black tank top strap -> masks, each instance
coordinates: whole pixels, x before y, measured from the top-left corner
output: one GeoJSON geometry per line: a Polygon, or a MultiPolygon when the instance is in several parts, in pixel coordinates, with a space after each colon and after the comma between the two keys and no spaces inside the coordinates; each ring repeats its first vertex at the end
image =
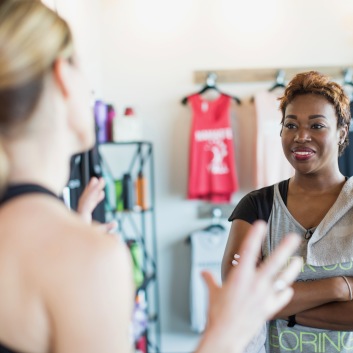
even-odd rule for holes
{"type": "Polygon", "coordinates": [[[56,195],[51,191],[46,188],[39,185],[33,184],[16,184],[12,185],[9,185],[5,192],[0,198],[0,204],[2,204],[16,197],[21,196],[25,194],[38,193],[49,195],[58,198],[58,196],[56,195]]]}
{"type": "Polygon", "coordinates": [[[19,353],[19,352],[12,350],[2,345],[1,344],[0,342],[0,353],[19,353]]]}

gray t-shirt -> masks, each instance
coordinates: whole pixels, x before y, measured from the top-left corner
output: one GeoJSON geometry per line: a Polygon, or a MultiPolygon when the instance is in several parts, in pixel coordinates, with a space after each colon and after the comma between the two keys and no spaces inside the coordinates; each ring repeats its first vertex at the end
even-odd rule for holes
{"type": "MultiPolygon", "coordinates": [[[[309,353],[313,352],[318,353],[334,353],[338,352],[347,353],[353,351],[353,332],[348,332],[325,330],[302,326],[297,324],[293,327],[287,327],[288,322],[285,320],[273,320],[268,323],[268,333],[266,345],[266,351],[272,353],[292,352],[297,353],[302,352],[309,353]]],[[[303,257],[304,263],[297,281],[311,281],[326,278],[341,276],[353,276],[353,262],[339,263],[326,266],[313,266],[306,263],[308,240],[304,237],[308,234],[308,230],[301,226],[292,216],[289,212],[279,192],[278,185],[275,184],[272,211],[268,220],[268,235],[262,249],[263,254],[265,257],[269,255],[273,249],[277,247],[284,234],[291,232],[295,232],[299,234],[303,234],[303,242],[295,255],[303,257]]],[[[314,228],[310,231],[314,232],[314,228]]]]}

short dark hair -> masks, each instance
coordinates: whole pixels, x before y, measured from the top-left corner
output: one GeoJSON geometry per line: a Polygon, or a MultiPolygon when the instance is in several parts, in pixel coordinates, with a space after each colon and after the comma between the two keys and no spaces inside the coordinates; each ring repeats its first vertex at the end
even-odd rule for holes
{"type": "MultiPolygon", "coordinates": [[[[351,119],[350,106],[350,101],[348,97],[341,86],[335,82],[334,82],[327,76],[315,71],[311,71],[298,74],[290,81],[285,90],[283,97],[280,98],[280,109],[282,113],[282,117],[281,124],[283,125],[285,115],[285,111],[288,105],[292,102],[294,98],[300,95],[311,94],[319,95],[325,97],[333,106],[335,110],[337,118],[337,127],[347,126],[349,131],[349,128],[351,119]]],[[[339,145],[339,155],[342,155],[344,149],[348,146],[349,142],[348,133],[343,143],[339,145]]]]}

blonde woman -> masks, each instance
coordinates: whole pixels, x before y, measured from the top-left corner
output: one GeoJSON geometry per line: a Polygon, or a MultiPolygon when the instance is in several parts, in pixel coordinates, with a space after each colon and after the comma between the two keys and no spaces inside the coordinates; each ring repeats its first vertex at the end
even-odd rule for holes
{"type": "MultiPolygon", "coordinates": [[[[2,194],[0,202],[0,352],[59,353],[82,352],[86,353],[131,352],[129,332],[134,292],[129,254],[125,246],[115,238],[88,224],[77,215],[69,211],[57,197],[68,180],[70,155],[91,148],[94,142],[94,126],[89,107],[90,94],[75,54],[70,31],[65,21],[38,1],[22,0],[0,0],[0,175],[2,194]]],[[[219,288],[208,273],[204,275],[210,291],[209,325],[197,351],[201,353],[241,352],[263,321],[271,316],[288,302],[292,294],[289,286],[298,273],[298,263],[279,273],[287,258],[299,243],[295,236],[286,238],[281,247],[266,265],[256,270],[256,255],[260,249],[264,225],[259,223],[251,229],[243,246],[248,255],[236,270],[232,272],[224,286],[219,288]]]]}

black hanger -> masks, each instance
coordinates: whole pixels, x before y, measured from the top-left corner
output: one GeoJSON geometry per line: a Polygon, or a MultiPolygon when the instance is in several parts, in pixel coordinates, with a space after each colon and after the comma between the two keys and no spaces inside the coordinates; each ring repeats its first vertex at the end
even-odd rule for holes
{"type": "Polygon", "coordinates": [[[211,224],[203,229],[204,231],[209,232],[220,231],[224,231],[225,229],[225,227],[220,223],[221,215],[222,217],[222,212],[220,208],[217,207],[213,209],[212,213],[213,217],[212,218],[212,224],[211,224]]]}
{"type": "MultiPolygon", "coordinates": [[[[352,68],[348,68],[343,71],[343,82],[342,86],[348,86],[353,87],[353,72],[352,68]]],[[[352,105],[353,99],[353,93],[351,89],[349,93],[347,91],[346,93],[349,97],[351,103],[352,105]]],[[[350,129],[352,128],[351,126],[350,129]]]]}
{"type": "MultiPolygon", "coordinates": [[[[225,231],[225,227],[220,223],[221,215],[222,217],[222,212],[220,208],[217,207],[212,210],[212,223],[208,226],[202,229],[203,231],[217,234],[217,233],[221,231],[225,231]]],[[[188,235],[185,241],[188,244],[192,243],[191,242],[191,235],[188,235]]]]}
{"type": "Polygon", "coordinates": [[[220,91],[220,90],[216,85],[217,75],[214,73],[209,73],[207,77],[205,85],[202,88],[199,92],[195,93],[183,98],[181,102],[184,105],[186,105],[189,97],[196,95],[205,93],[208,90],[212,89],[225,96],[229,97],[234,100],[240,105],[241,101],[238,97],[232,96],[220,91]]]}
{"type": "Polygon", "coordinates": [[[278,88],[284,88],[286,87],[285,82],[285,74],[284,70],[279,70],[277,73],[274,85],[269,89],[269,92],[271,92],[278,88]]]}
{"type": "Polygon", "coordinates": [[[343,85],[353,86],[353,72],[352,68],[348,68],[343,72],[344,78],[343,85]]]}
{"type": "MultiPolygon", "coordinates": [[[[272,87],[269,88],[268,91],[271,92],[278,88],[286,88],[285,81],[285,74],[284,70],[278,70],[276,75],[275,82],[272,87]]],[[[250,98],[250,102],[253,103],[255,99],[254,95],[250,98]]]]}
{"type": "Polygon", "coordinates": [[[203,230],[207,232],[220,231],[224,231],[225,229],[223,225],[219,224],[212,224],[210,225],[203,229],[203,230]]]}

